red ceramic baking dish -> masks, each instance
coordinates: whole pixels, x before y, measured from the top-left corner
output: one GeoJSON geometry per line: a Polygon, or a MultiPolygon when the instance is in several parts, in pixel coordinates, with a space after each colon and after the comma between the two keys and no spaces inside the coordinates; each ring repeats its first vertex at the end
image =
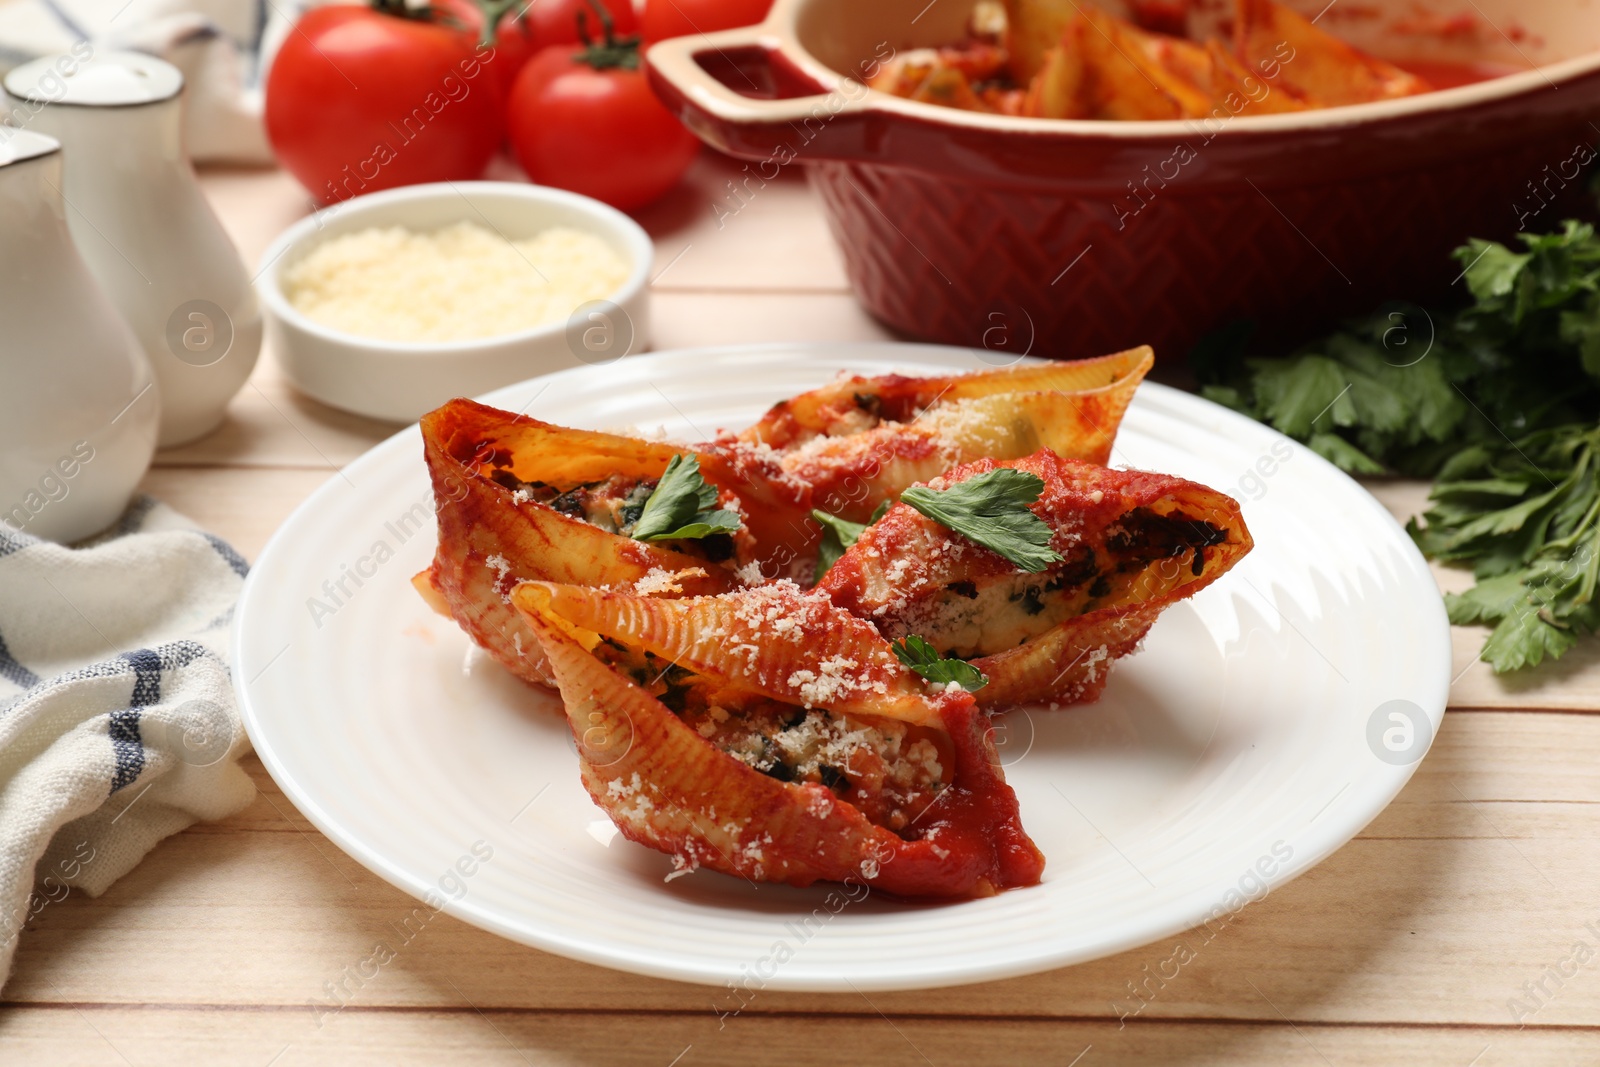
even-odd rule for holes
{"type": "Polygon", "coordinates": [[[1587,202],[1579,169],[1600,146],[1600,9],[1588,0],[1297,1],[1292,5],[1338,36],[1385,58],[1414,65],[1482,64],[1515,73],[1407,99],[1279,115],[1223,114],[1201,121],[1118,122],[1033,119],[977,114],[897,98],[862,85],[890,55],[960,39],[971,0],[779,0],[761,26],[659,42],[648,53],[649,78],[666,103],[707,143],[751,162],[718,214],[733,214],[784,168],[803,165],[820,195],[856,292],[872,314],[907,334],[956,344],[1063,357],[1090,355],[1148,342],[1172,359],[1210,330],[1242,318],[1256,321],[1270,341],[1288,343],[1333,320],[1395,298],[1439,302],[1459,268],[1447,256],[1467,236],[1508,238],[1520,229],[1548,229],[1587,202]]]}

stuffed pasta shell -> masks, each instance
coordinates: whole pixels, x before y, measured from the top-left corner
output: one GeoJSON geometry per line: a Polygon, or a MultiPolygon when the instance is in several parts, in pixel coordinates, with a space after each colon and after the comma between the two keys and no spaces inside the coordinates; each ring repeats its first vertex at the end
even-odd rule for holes
{"type": "Polygon", "coordinates": [[[955,465],[983,458],[1012,459],[1046,447],[1062,455],[1104,464],[1109,458],[1115,435],[1134,392],[1154,362],[1151,348],[1141,347],[1113,355],[1080,361],[1024,364],[1000,370],[932,377],[850,376],[778,403],[754,426],[719,443],[771,456],[783,472],[811,488],[814,506],[851,521],[864,522],[878,506],[912,483],[931,478],[955,465]]]}
{"type": "Polygon", "coordinates": [[[1253,545],[1236,502],[1224,494],[1182,478],[1136,471],[1112,470],[1042,451],[1006,463],[988,459],[960,466],[906,495],[831,565],[816,590],[893,641],[920,638],[937,658],[969,662],[988,681],[975,694],[983,707],[1094,701],[1104,687],[1112,661],[1133,651],[1163,609],[1212,583],[1242,558],[1253,545]],[[1018,528],[1037,522],[1040,536],[1026,567],[904,501],[914,500],[939,515],[938,496],[960,486],[975,491],[979,483],[1007,470],[1033,476],[1036,498],[1008,515],[997,505],[980,518],[994,524],[1005,518],[1018,528]]]}
{"type": "Polygon", "coordinates": [[[1044,859],[1021,827],[1015,796],[1002,775],[985,717],[965,690],[931,686],[904,668],[873,627],[787,581],[715,596],[670,600],[539,582],[517,585],[511,599],[537,634],[563,697],[587,790],[628,839],[671,855],[678,873],[705,867],[752,880],[797,885],[851,879],[903,897],[965,898],[1038,882],[1044,859]]]}
{"type": "Polygon", "coordinates": [[[457,398],[421,419],[425,458],[433,484],[439,539],[433,564],[412,582],[435,609],[453,618],[481,647],[527,682],[554,684],[534,634],[506,599],[516,581],[538,579],[685,597],[725,591],[757,578],[764,555],[797,527],[807,492],[750,456],[735,456],[557,426],[457,398]]]}

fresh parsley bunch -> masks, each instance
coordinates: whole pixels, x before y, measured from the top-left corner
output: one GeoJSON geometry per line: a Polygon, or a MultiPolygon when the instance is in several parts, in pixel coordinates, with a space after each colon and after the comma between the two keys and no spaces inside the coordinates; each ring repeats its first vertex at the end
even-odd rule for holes
{"type": "Polygon", "coordinates": [[[1495,626],[1480,655],[1500,673],[1561,656],[1583,635],[1600,630],[1600,605],[1595,600],[1600,551],[1600,428],[1591,423],[1537,430],[1510,447],[1477,444],[1469,446],[1447,463],[1432,491],[1424,527],[1413,518],[1407,527],[1423,551],[1433,558],[1472,565],[1478,583],[1465,593],[1445,597],[1452,623],[1486,623],[1495,626]]]}
{"type": "Polygon", "coordinates": [[[1522,250],[1476,238],[1455,252],[1471,303],[1440,315],[1393,304],[1281,359],[1254,359],[1244,356],[1245,331],[1237,329],[1210,339],[1193,356],[1204,395],[1273,426],[1348,471],[1359,474],[1401,473],[1437,479],[1422,521],[1408,524],[1413,537],[1428,556],[1472,567],[1479,582],[1468,593],[1445,597],[1452,622],[1494,625],[1481,656],[1502,672],[1557,657],[1600,626],[1595,593],[1600,554],[1600,243],[1591,224],[1568,220],[1556,234],[1521,235],[1522,250]]]}
{"type": "Polygon", "coordinates": [[[1592,420],[1600,409],[1600,243],[1591,224],[1568,220],[1559,234],[1523,235],[1524,252],[1476,238],[1455,251],[1472,303],[1437,316],[1410,305],[1392,304],[1280,359],[1246,359],[1247,330],[1239,326],[1207,339],[1192,356],[1204,396],[1266,422],[1352,473],[1433,476],[1465,443],[1500,440],[1564,422],[1592,420]]]}

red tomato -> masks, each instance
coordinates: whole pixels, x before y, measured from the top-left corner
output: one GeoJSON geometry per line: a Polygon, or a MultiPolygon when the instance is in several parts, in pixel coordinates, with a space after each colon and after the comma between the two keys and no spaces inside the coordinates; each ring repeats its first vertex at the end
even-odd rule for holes
{"type": "MultiPolygon", "coordinates": [[[[520,69],[542,46],[529,19],[525,17],[527,3],[517,3],[500,18],[493,45],[493,55],[484,59],[485,66],[493,73],[502,103],[508,96],[520,69]]],[[[484,10],[473,0],[435,0],[435,5],[456,18],[465,26],[480,34],[484,18],[484,10]]]]}
{"type": "MultiPolygon", "coordinates": [[[[534,0],[526,8],[523,16],[531,26],[534,38],[539,48],[560,44],[576,44],[581,42],[578,30],[578,13],[584,14],[584,26],[592,40],[599,40],[605,35],[589,0],[534,0]]],[[[628,36],[636,33],[638,22],[631,0],[604,0],[604,5],[611,17],[614,33],[618,36],[628,36]]]]}
{"type": "Polygon", "coordinates": [[[327,6],[305,13],[277,53],[266,85],[265,126],[279,162],[324,204],[395,186],[446,180],[470,180],[480,176],[501,139],[504,112],[490,67],[494,61],[491,49],[478,50],[473,30],[420,18],[403,17],[360,6],[327,6]]]}
{"type": "Polygon", "coordinates": [[[585,194],[627,211],[654,201],[675,185],[698,153],[700,143],[655,97],[638,67],[611,66],[598,69],[581,59],[586,54],[566,44],[543,49],[520,73],[509,102],[507,120],[510,143],[517,158],[532,181],[585,194]]]}
{"type": "Polygon", "coordinates": [[[639,24],[641,37],[647,42],[756,24],[764,20],[772,4],[772,0],[646,0],[639,24]]]}

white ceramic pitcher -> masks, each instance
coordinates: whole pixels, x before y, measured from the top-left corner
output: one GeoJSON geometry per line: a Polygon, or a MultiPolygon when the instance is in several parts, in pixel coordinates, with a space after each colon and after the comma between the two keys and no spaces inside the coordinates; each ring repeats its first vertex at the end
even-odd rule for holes
{"type": "Polygon", "coordinates": [[[68,222],[82,255],[138,338],[157,377],[163,402],[159,446],[170,448],[214,431],[255,364],[261,341],[261,318],[253,288],[241,260],[199,188],[181,141],[183,75],[163,60],[137,53],[101,52],[86,57],[48,57],[17,67],[3,79],[13,124],[57,138],[64,146],[68,222]]]}
{"type": "Polygon", "coordinates": [[[61,191],[63,156],[57,141],[35,133],[0,127],[0,524],[62,543],[77,540],[106,528],[119,516],[148,466],[154,451],[160,414],[159,392],[140,346],[85,265],[69,232],[61,191]]]}

